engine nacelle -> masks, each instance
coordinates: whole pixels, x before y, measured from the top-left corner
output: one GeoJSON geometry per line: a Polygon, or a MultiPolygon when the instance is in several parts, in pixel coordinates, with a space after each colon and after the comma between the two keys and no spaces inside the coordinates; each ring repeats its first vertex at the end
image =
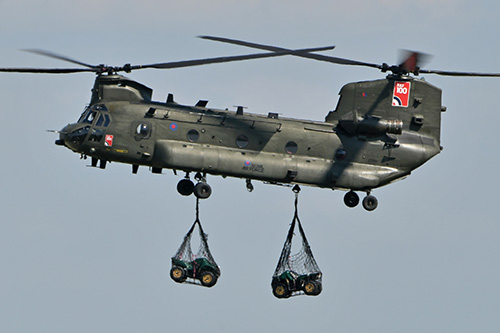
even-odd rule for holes
{"type": "Polygon", "coordinates": [[[370,116],[366,116],[362,118],[354,117],[354,119],[344,120],[339,120],[339,125],[350,134],[370,135],[393,134],[398,135],[402,133],[403,127],[403,121],[398,119],[392,120],[383,119],[378,117],[370,116]]]}
{"type": "Polygon", "coordinates": [[[366,117],[358,122],[357,125],[356,132],[362,134],[381,134],[385,133],[390,134],[402,134],[403,124],[402,120],[387,120],[379,118],[373,117],[366,117]]]}

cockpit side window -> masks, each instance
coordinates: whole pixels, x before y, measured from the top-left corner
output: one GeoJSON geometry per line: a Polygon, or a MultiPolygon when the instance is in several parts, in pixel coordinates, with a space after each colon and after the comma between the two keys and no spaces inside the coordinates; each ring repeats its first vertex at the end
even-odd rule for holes
{"type": "Polygon", "coordinates": [[[95,126],[102,126],[104,122],[104,116],[101,114],[100,114],[95,126]]]}
{"type": "Polygon", "coordinates": [[[96,122],[95,126],[100,127],[106,127],[109,125],[110,121],[110,116],[107,114],[102,113],[98,115],[98,119],[96,122]]]}
{"type": "MultiPolygon", "coordinates": [[[[96,126],[102,126],[106,127],[109,125],[110,119],[109,115],[107,115],[108,110],[106,106],[103,104],[98,104],[91,106],[87,106],[83,112],[78,120],[78,123],[85,123],[92,124],[95,119],[98,115],[99,117],[100,112],[104,112],[104,118],[101,123],[96,126]]],[[[102,120],[97,120],[100,121],[102,120]]]]}
{"type": "Polygon", "coordinates": [[[95,111],[90,111],[85,117],[82,122],[85,123],[92,124],[94,120],[96,117],[97,112],[95,111]]]}
{"type": "Polygon", "coordinates": [[[104,135],[104,131],[103,129],[99,129],[93,128],[91,131],[91,133],[88,140],[94,142],[100,142],[102,139],[104,135]]]}
{"type": "Polygon", "coordinates": [[[85,126],[85,127],[77,129],[67,135],[70,141],[77,144],[81,144],[87,135],[91,127],[89,126],[85,126]]]}
{"type": "Polygon", "coordinates": [[[110,118],[108,114],[103,114],[104,118],[105,118],[103,126],[106,127],[108,126],[110,122],[110,118]]]}

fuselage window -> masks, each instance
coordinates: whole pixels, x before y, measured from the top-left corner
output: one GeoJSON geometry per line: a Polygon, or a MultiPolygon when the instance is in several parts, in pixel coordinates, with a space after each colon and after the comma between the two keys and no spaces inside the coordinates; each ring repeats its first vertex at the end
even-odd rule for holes
{"type": "Polygon", "coordinates": [[[197,130],[191,129],[187,134],[187,139],[191,142],[195,142],[199,140],[199,136],[200,136],[199,132],[197,130]]]}
{"type": "Polygon", "coordinates": [[[298,151],[298,147],[297,143],[293,141],[289,141],[285,146],[285,151],[289,154],[291,155],[296,153],[298,151]]]}
{"type": "Polygon", "coordinates": [[[347,151],[342,148],[340,148],[336,150],[335,155],[335,159],[340,160],[338,161],[344,160],[347,156],[347,151]]]}
{"type": "Polygon", "coordinates": [[[150,127],[148,124],[142,123],[143,124],[139,124],[136,129],[136,135],[137,133],[140,137],[145,138],[149,137],[150,133],[150,127]]]}
{"type": "Polygon", "coordinates": [[[247,147],[249,143],[249,139],[244,135],[239,135],[236,139],[236,143],[237,147],[243,149],[247,147]]]}

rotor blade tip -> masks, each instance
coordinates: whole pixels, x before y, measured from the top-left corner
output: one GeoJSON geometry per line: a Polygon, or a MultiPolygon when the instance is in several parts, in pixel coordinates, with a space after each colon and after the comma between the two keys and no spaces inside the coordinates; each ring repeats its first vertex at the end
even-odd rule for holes
{"type": "Polygon", "coordinates": [[[218,37],[206,35],[199,35],[201,36],[197,36],[202,39],[212,40],[215,40],[220,37],[218,37]]]}

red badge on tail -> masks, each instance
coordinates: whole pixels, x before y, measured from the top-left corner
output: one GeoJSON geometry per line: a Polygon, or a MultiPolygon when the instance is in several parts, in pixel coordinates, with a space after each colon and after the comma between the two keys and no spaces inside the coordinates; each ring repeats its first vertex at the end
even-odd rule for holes
{"type": "Polygon", "coordinates": [[[409,102],[410,88],[410,82],[395,82],[393,96],[392,104],[393,106],[404,107],[408,107],[409,102]]]}

